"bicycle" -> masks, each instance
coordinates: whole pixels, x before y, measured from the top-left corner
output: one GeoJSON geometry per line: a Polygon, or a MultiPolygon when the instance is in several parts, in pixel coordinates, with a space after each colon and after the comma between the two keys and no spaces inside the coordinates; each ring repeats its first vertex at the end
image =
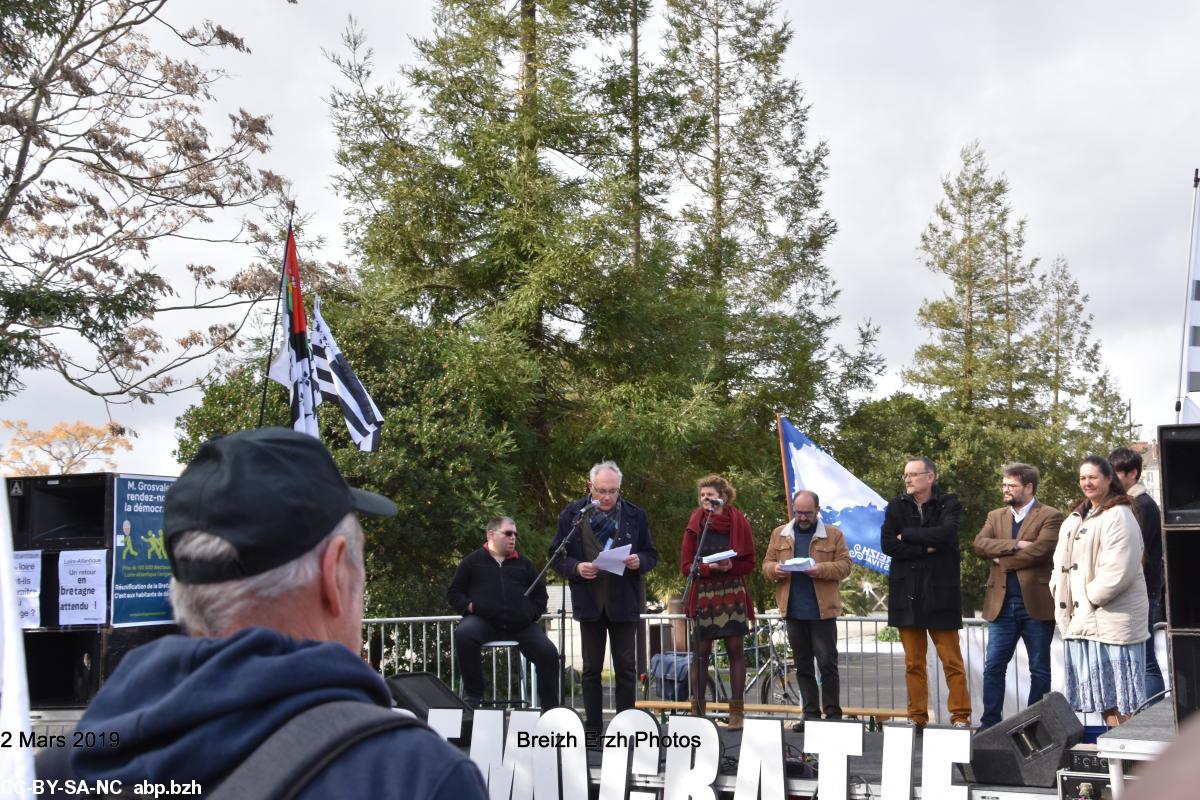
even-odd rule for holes
{"type": "MultiPolygon", "coordinates": [[[[744,647],[747,664],[748,677],[743,698],[753,701],[756,696],[759,703],[801,706],[802,700],[797,681],[784,645],[776,645],[775,623],[783,622],[779,620],[759,620],[744,647]]],[[[730,698],[730,690],[722,673],[721,660],[728,661],[728,654],[714,647],[707,691],[709,700],[724,702],[730,698]]]]}

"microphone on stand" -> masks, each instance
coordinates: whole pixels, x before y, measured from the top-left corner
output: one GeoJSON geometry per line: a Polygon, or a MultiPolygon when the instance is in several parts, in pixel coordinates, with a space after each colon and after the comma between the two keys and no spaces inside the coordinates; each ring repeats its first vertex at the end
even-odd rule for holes
{"type": "Polygon", "coordinates": [[[600,505],[600,501],[592,497],[589,502],[580,508],[576,523],[577,524],[582,521],[583,517],[593,511],[599,509],[600,505]]]}
{"type": "Polygon", "coordinates": [[[711,509],[715,510],[720,508],[724,505],[724,501],[720,498],[711,498],[705,501],[709,505],[711,509]]]}

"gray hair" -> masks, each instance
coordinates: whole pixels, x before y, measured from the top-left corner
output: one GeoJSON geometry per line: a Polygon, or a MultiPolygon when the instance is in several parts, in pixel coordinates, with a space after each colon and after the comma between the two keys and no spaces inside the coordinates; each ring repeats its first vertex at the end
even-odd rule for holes
{"type": "Polygon", "coordinates": [[[496,531],[506,523],[512,524],[516,528],[516,522],[511,517],[505,516],[497,516],[490,519],[486,525],[486,532],[490,533],[496,531]]]}
{"type": "Polygon", "coordinates": [[[605,460],[593,465],[589,472],[589,480],[594,482],[601,471],[606,470],[610,470],[617,476],[618,482],[620,486],[623,477],[620,469],[614,461],[610,460],[605,460]]]}
{"type": "MultiPolygon", "coordinates": [[[[192,634],[213,637],[222,635],[254,608],[258,601],[277,598],[311,583],[319,575],[321,558],[330,542],[339,535],[347,540],[347,556],[354,565],[361,565],[362,533],[356,515],[351,511],[311,550],[295,559],[265,572],[245,578],[207,584],[186,584],[171,578],[169,593],[176,622],[192,634]]],[[[178,556],[193,560],[219,563],[236,560],[237,554],[232,544],[224,539],[203,531],[194,530],[181,533],[172,550],[178,556]]],[[[357,566],[359,584],[354,591],[361,591],[362,567],[357,566]]]]}

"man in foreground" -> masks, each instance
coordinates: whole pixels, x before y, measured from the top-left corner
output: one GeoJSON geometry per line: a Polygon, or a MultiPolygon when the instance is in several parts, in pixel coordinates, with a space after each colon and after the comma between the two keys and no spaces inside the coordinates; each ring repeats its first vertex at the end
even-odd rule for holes
{"type": "MultiPolygon", "coordinates": [[[[297,715],[332,701],[348,701],[351,717],[363,709],[385,720],[397,720],[385,682],[360,659],[364,574],[361,529],[355,512],[384,516],[395,515],[395,504],[380,496],[348,487],[327,450],[314,438],[283,428],[247,431],[207,441],[166,496],[164,522],[172,573],[170,593],[176,619],[192,636],[167,636],[129,653],[93,701],[78,727],[109,746],[69,751],[70,771],[81,780],[119,779],[128,792],[140,781],[196,783],[207,797],[225,780],[237,784],[237,768],[282,726],[297,715]]],[[[288,782],[304,798],[351,797],[485,799],[488,794],[476,766],[425,726],[414,723],[330,746],[339,755],[297,765],[313,772],[311,779],[288,782]]],[[[287,761],[289,752],[321,732],[310,730],[274,761],[287,761]]]]}
{"type": "Polygon", "coordinates": [[[485,545],[466,555],[457,568],[447,592],[448,603],[464,618],[455,629],[454,639],[462,676],[464,700],[474,709],[480,706],[484,689],[484,678],[481,661],[481,646],[486,642],[497,640],[515,640],[522,655],[536,665],[540,707],[544,711],[558,706],[559,653],[538,623],[548,604],[548,594],[544,582],[539,581],[527,598],[524,593],[537,579],[538,571],[530,560],[516,551],[517,529],[514,521],[507,516],[490,519],[486,526],[485,545]]]}

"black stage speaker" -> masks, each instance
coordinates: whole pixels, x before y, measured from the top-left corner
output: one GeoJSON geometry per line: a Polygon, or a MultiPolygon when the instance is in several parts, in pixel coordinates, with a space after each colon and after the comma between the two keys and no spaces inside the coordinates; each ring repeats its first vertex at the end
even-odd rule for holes
{"type": "Polygon", "coordinates": [[[1200,424],[1158,426],[1159,437],[1162,489],[1162,505],[1164,528],[1179,526],[1200,528],[1200,424]]]}
{"type": "Polygon", "coordinates": [[[113,518],[113,484],[116,476],[111,473],[91,473],[49,476],[13,477],[5,479],[15,550],[47,550],[98,549],[111,547],[110,530],[113,518]]]}
{"type": "Polygon", "coordinates": [[[178,626],[170,624],[123,628],[81,627],[64,630],[26,630],[23,637],[30,704],[33,709],[73,708],[87,706],[125,656],[135,648],[162,636],[179,632],[178,626]]]}
{"type": "Polygon", "coordinates": [[[1162,476],[1163,535],[1166,588],[1165,592],[1170,650],[1171,686],[1177,725],[1200,707],[1200,604],[1200,590],[1195,579],[1195,565],[1200,562],[1200,424],[1162,425],[1158,430],[1162,476]]]}
{"type": "Polygon", "coordinates": [[[1171,631],[1169,635],[1171,668],[1171,684],[1177,726],[1200,707],[1200,633],[1171,631]]]}
{"type": "Polygon", "coordinates": [[[468,744],[470,740],[473,713],[471,708],[443,682],[433,673],[426,672],[399,673],[387,678],[386,682],[397,706],[413,712],[420,719],[427,720],[430,708],[462,709],[463,713],[462,734],[458,739],[449,739],[454,744],[468,744]]]}
{"type": "Polygon", "coordinates": [[[1056,772],[1066,763],[1069,749],[1081,741],[1084,729],[1064,695],[1052,692],[1023,711],[972,737],[971,766],[976,783],[999,785],[1056,787],[1056,772]]]}

